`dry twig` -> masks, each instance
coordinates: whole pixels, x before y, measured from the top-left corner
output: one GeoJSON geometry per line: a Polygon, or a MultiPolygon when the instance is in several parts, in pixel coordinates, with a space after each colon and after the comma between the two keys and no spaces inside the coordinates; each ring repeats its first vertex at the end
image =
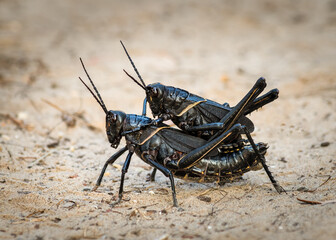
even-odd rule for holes
{"type": "Polygon", "coordinates": [[[330,174],[327,179],[321,184],[319,186],[312,190],[308,190],[307,192],[314,192],[319,188],[327,183],[331,178],[330,174]]]}

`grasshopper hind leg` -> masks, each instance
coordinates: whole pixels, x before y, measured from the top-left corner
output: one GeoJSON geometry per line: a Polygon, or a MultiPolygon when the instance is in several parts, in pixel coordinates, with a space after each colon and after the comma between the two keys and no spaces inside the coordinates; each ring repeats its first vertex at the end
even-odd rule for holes
{"type": "Polygon", "coordinates": [[[150,175],[150,178],[149,178],[151,182],[154,182],[155,181],[156,171],[157,173],[157,168],[153,168],[153,169],[150,175]]]}
{"type": "Polygon", "coordinates": [[[265,158],[259,151],[251,136],[249,131],[248,130],[244,125],[243,128],[242,128],[250,143],[259,160],[261,163],[269,178],[274,187],[279,194],[283,192],[287,193],[286,192],[278,183],[273,176],[267,165],[266,166],[265,158]]]}

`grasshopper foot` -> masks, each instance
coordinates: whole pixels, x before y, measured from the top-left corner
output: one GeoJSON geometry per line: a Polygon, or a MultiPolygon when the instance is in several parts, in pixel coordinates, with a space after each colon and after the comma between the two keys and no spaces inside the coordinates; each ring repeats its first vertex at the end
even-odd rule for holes
{"type": "Polygon", "coordinates": [[[284,193],[286,193],[285,189],[278,184],[279,183],[276,183],[272,185],[274,186],[274,187],[279,194],[284,193]]]}
{"type": "Polygon", "coordinates": [[[118,197],[118,200],[114,201],[115,202],[110,203],[111,208],[115,207],[115,206],[121,202],[122,197],[118,197]]]}

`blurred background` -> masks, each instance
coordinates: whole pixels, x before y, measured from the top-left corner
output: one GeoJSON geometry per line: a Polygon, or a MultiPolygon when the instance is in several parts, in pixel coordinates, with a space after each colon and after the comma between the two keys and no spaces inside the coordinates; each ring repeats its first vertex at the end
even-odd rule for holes
{"type": "MultiPolygon", "coordinates": [[[[334,73],[335,62],[336,1],[213,1],[209,2],[189,1],[178,2],[138,1],[58,1],[54,2],[36,1],[1,1],[1,43],[1,100],[17,98],[17,91],[9,91],[8,84],[16,85],[11,87],[25,89],[19,92],[37,100],[41,98],[59,98],[65,100],[82,95],[85,91],[77,79],[77,75],[84,76],[78,58],[82,57],[94,79],[111,107],[128,110],[143,92],[125,76],[122,69],[133,72],[118,40],[123,40],[140,71],[147,83],[159,81],[167,85],[172,85],[187,89],[197,94],[219,101],[238,101],[259,76],[263,76],[267,79],[270,87],[280,87],[285,84],[291,83],[301,77],[316,75],[314,82],[320,82],[318,75],[334,73]]],[[[5,108],[9,104],[0,104],[5,108]]]]}

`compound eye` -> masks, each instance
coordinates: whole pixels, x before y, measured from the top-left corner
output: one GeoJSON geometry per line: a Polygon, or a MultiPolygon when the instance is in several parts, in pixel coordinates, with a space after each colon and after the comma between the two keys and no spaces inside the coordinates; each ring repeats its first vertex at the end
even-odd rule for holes
{"type": "Polygon", "coordinates": [[[112,122],[116,122],[117,118],[117,115],[115,113],[111,113],[109,117],[109,120],[112,122]]]}
{"type": "Polygon", "coordinates": [[[151,89],[151,96],[157,96],[158,94],[158,89],[155,87],[151,89]]]}
{"type": "Polygon", "coordinates": [[[112,121],[114,121],[114,123],[117,119],[117,114],[113,114],[112,117],[112,121]]]}

